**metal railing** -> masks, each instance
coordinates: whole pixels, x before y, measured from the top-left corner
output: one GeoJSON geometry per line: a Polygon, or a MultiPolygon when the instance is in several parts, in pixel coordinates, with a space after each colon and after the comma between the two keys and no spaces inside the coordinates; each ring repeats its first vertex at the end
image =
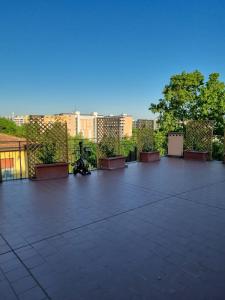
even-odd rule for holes
{"type": "MultiPolygon", "coordinates": [[[[27,149],[25,141],[0,141],[0,181],[6,181],[20,179],[24,179],[28,178],[28,168],[27,149]]],[[[97,169],[97,146],[96,139],[88,139],[77,137],[73,138],[69,138],[68,143],[68,152],[69,172],[72,173],[72,168],[71,164],[78,160],[80,156],[79,147],[79,142],[82,141],[84,148],[85,158],[89,163],[90,169],[97,169]]],[[[137,148],[134,142],[126,139],[121,139],[120,144],[121,154],[126,156],[126,162],[137,161],[137,148]]]]}
{"type": "MultiPolygon", "coordinates": [[[[96,139],[74,138],[70,138],[68,144],[68,156],[69,162],[70,164],[76,161],[80,157],[79,146],[79,142],[83,141],[84,153],[85,158],[89,163],[89,165],[92,170],[97,168],[97,144],[96,139]]],[[[121,139],[120,144],[120,151],[122,156],[123,154],[126,158],[126,162],[130,162],[138,160],[137,159],[137,147],[135,143],[130,139],[121,139]]],[[[71,167],[69,171],[72,171],[71,167]]]]}
{"type": "Polygon", "coordinates": [[[26,146],[26,142],[22,141],[0,141],[0,181],[5,181],[19,179],[23,179],[28,177],[27,158],[26,146]]]}
{"type": "MultiPolygon", "coordinates": [[[[26,141],[6,141],[8,140],[2,141],[1,139],[0,144],[0,181],[4,181],[28,178],[28,168],[27,149],[27,145],[26,141]]],[[[98,151],[98,145],[95,139],[87,139],[77,136],[79,137],[69,138],[68,141],[68,152],[69,172],[72,173],[72,168],[71,164],[75,162],[79,159],[80,155],[79,142],[83,141],[83,146],[85,158],[89,163],[90,169],[97,169],[98,151]]],[[[119,145],[120,150],[120,154],[126,157],[126,162],[131,162],[137,160],[137,155],[138,149],[136,135],[131,138],[124,138],[120,140],[119,145]]],[[[212,145],[213,160],[224,160],[224,136],[213,136],[212,145]]]]}

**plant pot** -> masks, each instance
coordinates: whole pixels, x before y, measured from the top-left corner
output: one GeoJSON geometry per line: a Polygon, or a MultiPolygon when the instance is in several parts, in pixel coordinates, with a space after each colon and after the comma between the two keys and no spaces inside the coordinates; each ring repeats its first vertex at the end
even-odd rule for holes
{"type": "Polygon", "coordinates": [[[209,160],[209,152],[207,151],[193,151],[188,150],[184,151],[184,159],[190,160],[194,160],[205,161],[209,160]]]}
{"type": "Polygon", "coordinates": [[[40,180],[55,179],[64,178],[68,176],[68,163],[55,163],[53,164],[41,164],[35,165],[35,180],[40,180]]]}
{"type": "Polygon", "coordinates": [[[99,159],[99,165],[100,169],[107,170],[111,170],[120,169],[125,167],[125,163],[126,157],[122,156],[118,156],[114,157],[104,158],[99,159]]]}
{"type": "Polygon", "coordinates": [[[160,160],[160,155],[159,151],[152,151],[150,152],[140,152],[140,162],[152,162],[160,160]]]}

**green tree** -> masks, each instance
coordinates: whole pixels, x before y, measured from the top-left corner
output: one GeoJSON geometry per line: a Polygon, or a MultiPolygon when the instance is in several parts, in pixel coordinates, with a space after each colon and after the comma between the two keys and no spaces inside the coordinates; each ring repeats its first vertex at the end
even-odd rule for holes
{"type": "Polygon", "coordinates": [[[0,118],[0,132],[3,133],[13,135],[15,135],[17,131],[17,127],[15,123],[15,122],[12,121],[5,118],[0,118]]]}
{"type": "MultiPolygon", "coordinates": [[[[218,135],[223,135],[224,129],[225,101],[225,86],[224,82],[220,81],[218,73],[213,73],[209,75],[208,81],[205,81],[203,74],[199,71],[195,71],[190,73],[184,72],[172,76],[168,85],[165,86],[163,90],[163,98],[159,99],[158,104],[152,103],[150,106],[149,110],[158,115],[160,128],[156,133],[156,137],[159,141],[158,145],[160,145],[160,140],[164,142],[162,148],[166,148],[166,136],[169,131],[177,131],[185,129],[185,122],[189,120],[210,120],[214,122],[214,133],[218,135]]],[[[162,152],[162,149],[158,149],[162,152]]]]}
{"type": "Polygon", "coordinates": [[[209,75],[209,79],[201,89],[200,92],[200,97],[198,105],[198,115],[196,115],[196,118],[206,120],[213,120],[215,123],[215,133],[223,136],[224,128],[225,103],[225,83],[220,81],[218,73],[213,73],[209,75]]]}
{"type": "Polygon", "coordinates": [[[154,113],[159,113],[159,122],[162,131],[176,130],[183,126],[187,120],[210,120],[214,121],[215,129],[215,134],[222,134],[224,126],[225,104],[225,83],[219,80],[219,73],[210,73],[208,81],[204,82],[204,77],[198,70],[190,73],[183,72],[172,76],[168,85],[166,85],[163,91],[163,98],[159,100],[157,104],[152,103],[149,109],[154,113]]]}
{"type": "Polygon", "coordinates": [[[3,117],[0,117],[0,133],[4,133],[9,135],[13,135],[16,136],[21,137],[25,136],[25,127],[23,126],[18,126],[11,120],[9,120],[3,117]]]}

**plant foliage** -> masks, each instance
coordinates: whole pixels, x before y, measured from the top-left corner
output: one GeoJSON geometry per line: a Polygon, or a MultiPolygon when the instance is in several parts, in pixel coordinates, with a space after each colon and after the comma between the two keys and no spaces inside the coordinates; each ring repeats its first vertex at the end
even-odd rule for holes
{"type": "Polygon", "coordinates": [[[113,157],[114,157],[120,154],[120,142],[118,138],[114,136],[110,136],[105,135],[98,144],[98,154],[100,158],[113,157]]]}
{"type": "Polygon", "coordinates": [[[79,142],[82,141],[83,141],[83,145],[85,158],[88,162],[90,166],[91,169],[93,169],[97,167],[97,147],[95,142],[89,139],[84,139],[82,135],[78,135],[74,137],[69,137],[68,144],[68,150],[69,162],[72,163],[76,162],[80,157],[80,153],[79,142]],[[88,149],[88,151],[87,152],[84,150],[88,149]]]}
{"type": "Polygon", "coordinates": [[[143,128],[139,128],[137,132],[137,143],[138,151],[147,152],[153,151],[154,149],[154,132],[153,128],[145,127],[141,127],[143,128]]]}
{"type": "Polygon", "coordinates": [[[222,136],[218,136],[214,137],[212,145],[212,155],[213,159],[221,161],[223,161],[224,157],[224,137],[222,136]]]}
{"type": "Polygon", "coordinates": [[[55,143],[47,142],[40,146],[40,148],[38,152],[38,159],[44,164],[52,164],[56,162],[56,151],[57,153],[56,145],[55,143]]]}
{"type": "Polygon", "coordinates": [[[35,117],[30,119],[30,122],[26,126],[26,133],[28,154],[29,166],[29,176],[32,177],[34,172],[34,166],[39,163],[48,164],[56,163],[61,162],[68,162],[68,144],[67,129],[66,124],[58,122],[51,123],[47,124],[44,123],[43,120],[37,117],[35,117]]]}
{"type": "Polygon", "coordinates": [[[25,125],[17,126],[15,122],[11,120],[9,120],[3,117],[0,117],[0,133],[2,133],[6,134],[20,137],[24,137],[25,135],[25,125]]]}
{"type": "MultiPolygon", "coordinates": [[[[188,73],[184,72],[171,76],[169,84],[166,85],[163,90],[163,97],[159,99],[157,104],[152,103],[148,109],[159,116],[158,120],[160,127],[156,134],[156,138],[158,141],[162,139],[162,143],[160,147],[160,151],[163,151],[168,132],[173,131],[178,131],[182,130],[185,131],[186,124],[188,120],[193,120],[214,121],[214,128],[215,134],[223,135],[224,127],[225,103],[225,83],[219,80],[219,73],[214,73],[210,74],[208,80],[206,81],[202,73],[198,71],[188,73]]],[[[157,141],[158,146],[159,148],[159,143],[157,141]]]]}
{"type": "Polygon", "coordinates": [[[213,126],[212,122],[208,121],[204,121],[200,120],[198,121],[194,120],[196,121],[189,121],[186,126],[186,131],[185,148],[186,150],[201,151],[207,151],[211,153],[212,151],[212,142],[213,130],[213,126]]]}

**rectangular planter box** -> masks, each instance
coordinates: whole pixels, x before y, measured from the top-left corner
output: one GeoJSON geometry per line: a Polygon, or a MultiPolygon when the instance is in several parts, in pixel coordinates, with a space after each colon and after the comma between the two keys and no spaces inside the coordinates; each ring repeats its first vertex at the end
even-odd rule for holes
{"type": "Polygon", "coordinates": [[[184,151],[184,159],[190,160],[194,160],[205,161],[209,160],[209,152],[205,151],[184,151]]]}
{"type": "Polygon", "coordinates": [[[126,157],[122,156],[118,156],[114,157],[104,158],[99,159],[99,165],[100,169],[108,170],[112,170],[124,168],[125,167],[125,163],[126,157]]]}
{"type": "Polygon", "coordinates": [[[157,151],[153,151],[151,152],[140,152],[140,162],[152,162],[160,160],[160,153],[157,151]]]}
{"type": "Polygon", "coordinates": [[[69,172],[68,169],[68,163],[57,163],[53,164],[39,164],[35,166],[35,178],[33,179],[37,180],[56,179],[63,178],[67,177],[69,172]]]}

